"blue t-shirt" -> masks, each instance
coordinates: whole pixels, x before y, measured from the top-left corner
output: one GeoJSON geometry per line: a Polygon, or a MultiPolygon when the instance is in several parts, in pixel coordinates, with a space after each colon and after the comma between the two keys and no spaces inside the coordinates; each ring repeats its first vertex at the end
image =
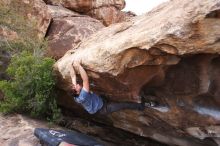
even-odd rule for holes
{"type": "Polygon", "coordinates": [[[84,89],[82,88],[80,92],[79,96],[74,98],[76,102],[81,104],[84,108],[87,111],[91,114],[97,113],[96,112],[100,109],[101,109],[103,105],[103,101],[102,98],[97,95],[93,93],[88,92],[84,89]]]}

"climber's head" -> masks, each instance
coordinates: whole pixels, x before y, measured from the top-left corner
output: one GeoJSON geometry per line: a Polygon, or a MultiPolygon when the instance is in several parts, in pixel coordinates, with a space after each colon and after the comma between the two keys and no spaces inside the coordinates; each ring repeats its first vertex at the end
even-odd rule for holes
{"type": "Polygon", "coordinates": [[[78,84],[72,86],[72,90],[75,92],[73,93],[79,95],[82,88],[82,85],[78,84]]]}

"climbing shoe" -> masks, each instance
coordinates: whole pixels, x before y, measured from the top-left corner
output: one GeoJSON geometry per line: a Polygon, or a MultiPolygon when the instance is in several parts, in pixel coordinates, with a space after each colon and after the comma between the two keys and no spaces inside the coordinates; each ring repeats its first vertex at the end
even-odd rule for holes
{"type": "Polygon", "coordinates": [[[158,105],[155,101],[145,101],[144,104],[146,107],[154,107],[158,105]]]}

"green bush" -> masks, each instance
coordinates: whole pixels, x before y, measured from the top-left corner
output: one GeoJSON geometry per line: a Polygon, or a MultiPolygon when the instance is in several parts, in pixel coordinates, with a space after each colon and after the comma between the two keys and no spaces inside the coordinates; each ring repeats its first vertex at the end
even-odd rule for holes
{"type": "Polygon", "coordinates": [[[55,63],[54,59],[41,57],[27,51],[23,51],[23,52],[12,57],[10,65],[8,66],[7,73],[12,78],[8,81],[0,81],[0,88],[3,92],[6,98],[4,100],[0,105],[0,111],[6,113],[15,112],[30,113],[31,115],[36,117],[43,116],[51,117],[54,121],[60,116],[60,111],[57,106],[55,96],[53,93],[55,85],[55,81],[53,77],[52,70],[52,65],[55,63]]]}
{"type": "Polygon", "coordinates": [[[52,66],[55,62],[53,59],[44,57],[44,53],[47,48],[47,42],[37,37],[38,31],[36,25],[37,20],[33,19],[29,20],[25,14],[25,10],[33,8],[28,5],[21,5],[19,0],[13,0],[9,1],[0,1],[0,27],[6,28],[9,30],[15,31],[19,36],[14,40],[7,40],[7,38],[0,39],[0,49],[9,52],[12,58],[9,65],[7,69],[7,73],[11,80],[5,81],[0,81],[0,90],[4,93],[5,97],[3,101],[0,101],[0,112],[7,113],[15,112],[26,113],[30,114],[36,117],[47,117],[51,120],[57,120],[60,115],[60,111],[56,103],[56,98],[54,90],[55,86],[55,81],[53,77],[52,70],[52,66]]]}

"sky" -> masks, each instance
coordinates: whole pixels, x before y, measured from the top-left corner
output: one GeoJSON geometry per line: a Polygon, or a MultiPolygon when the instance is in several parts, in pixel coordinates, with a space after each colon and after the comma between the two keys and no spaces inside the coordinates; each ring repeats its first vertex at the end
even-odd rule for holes
{"type": "Polygon", "coordinates": [[[150,11],[150,10],[158,5],[163,2],[167,1],[169,0],[124,0],[126,1],[126,5],[125,9],[122,10],[125,11],[130,11],[134,12],[138,15],[140,15],[146,12],[150,11]]]}

